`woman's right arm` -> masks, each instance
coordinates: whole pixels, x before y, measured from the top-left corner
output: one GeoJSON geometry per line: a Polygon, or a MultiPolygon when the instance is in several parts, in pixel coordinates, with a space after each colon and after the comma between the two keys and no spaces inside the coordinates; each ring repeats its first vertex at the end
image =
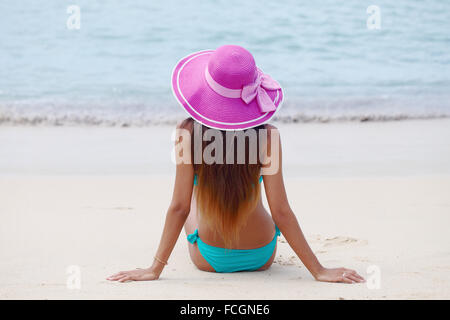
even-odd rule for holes
{"type": "MultiPolygon", "coordinates": [[[[308,244],[298,222],[296,217],[291,208],[288,201],[282,174],[282,160],[281,141],[277,133],[278,141],[278,147],[275,154],[271,154],[271,161],[278,161],[278,170],[273,174],[263,176],[266,195],[272,216],[274,221],[291,247],[316,280],[320,281],[339,282],[351,283],[356,282],[362,282],[365,280],[353,270],[342,268],[329,269],[322,266],[308,244]]],[[[278,130],[274,127],[270,126],[268,130],[278,130]]],[[[268,142],[268,147],[270,151],[270,136],[268,142]]]]}
{"type": "MultiPolygon", "coordinates": [[[[165,222],[160,241],[153,263],[149,268],[124,271],[119,272],[107,278],[108,280],[121,282],[130,281],[139,281],[154,280],[158,279],[165,266],[181,232],[190,211],[190,206],[193,189],[194,173],[192,164],[183,162],[177,158],[176,173],[175,181],[172,199],[171,203],[167,211],[165,222]]],[[[177,136],[176,145],[181,143],[180,136],[177,136]]],[[[177,129],[183,129],[183,128],[177,125],[177,129]]],[[[186,144],[190,149],[190,142],[186,144]]]]}

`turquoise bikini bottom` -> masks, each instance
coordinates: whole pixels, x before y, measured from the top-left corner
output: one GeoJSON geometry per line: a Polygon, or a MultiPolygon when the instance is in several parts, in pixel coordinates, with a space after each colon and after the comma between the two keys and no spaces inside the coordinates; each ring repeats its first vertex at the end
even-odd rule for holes
{"type": "Polygon", "coordinates": [[[242,271],[252,271],[260,269],[271,257],[275,249],[277,238],[280,234],[280,231],[276,225],[275,226],[276,233],[272,241],[265,246],[254,249],[228,249],[212,246],[205,243],[199,238],[197,229],[186,237],[188,241],[193,244],[197,242],[198,248],[200,252],[205,259],[212,267],[217,272],[226,273],[242,271]]]}

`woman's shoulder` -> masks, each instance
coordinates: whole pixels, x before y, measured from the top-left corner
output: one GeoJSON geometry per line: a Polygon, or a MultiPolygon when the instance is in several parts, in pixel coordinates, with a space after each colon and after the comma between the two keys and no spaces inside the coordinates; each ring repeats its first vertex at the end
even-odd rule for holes
{"type": "Polygon", "coordinates": [[[192,130],[193,127],[193,123],[195,121],[191,118],[187,118],[177,123],[176,127],[177,129],[181,129],[192,130]]]}
{"type": "Polygon", "coordinates": [[[270,130],[277,130],[279,129],[275,126],[271,124],[267,123],[264,125],[264,127],[265,129],[270,130]]]}
{"type": "Polygon", "coordinates": [[[269,139],[270,141],[271,136],[274,135],[279,138],[280,137],[279,130],[277,127],[271,124],[265,124],[263,128],[267,130],[267,136],[269,139]]]}

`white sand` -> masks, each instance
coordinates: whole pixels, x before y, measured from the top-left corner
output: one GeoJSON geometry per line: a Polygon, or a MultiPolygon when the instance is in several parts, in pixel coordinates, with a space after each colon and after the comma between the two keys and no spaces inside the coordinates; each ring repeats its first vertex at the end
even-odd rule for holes
{"type": "Polygon", "coordinates": [[[381,272],[379,289],[368,288],[367,284],[348,285],[316,282],[281,238],[276,262],[269,270],[262,272],[227,274],[206,273],[196,270],[187,255],[187,244],[183,232],[160,281],[120,284],[107,281],[105,277],[118,270],[147,266],[151,261],[159,240],[165,213],[171,195],[173,168],[170,162],[170,127],[132,129],[100,128],[0,128],[0,299],[26,298],[51,299],[57,298],[192,299],[399,299],[450,299],[450,158],[450,120],[382,123],[305,124],[280,126],[284,144],[286,184],[291,204],[315,252],[326,267],[343,266],[354,268],[367,278],[367,267],[376,266],[381,272]],[[81,289],[68,289],[66,269],[71,265],[79,266],[81,273],[81,289]]]}

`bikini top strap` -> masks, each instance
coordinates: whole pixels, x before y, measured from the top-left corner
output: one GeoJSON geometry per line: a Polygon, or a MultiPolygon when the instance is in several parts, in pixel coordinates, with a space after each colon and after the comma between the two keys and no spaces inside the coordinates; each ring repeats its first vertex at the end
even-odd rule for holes
{"type": "Polygon", "coordinates": [[[198,230],[197,228],[194,232],[194,233],[188,235],[187,238],[188,241],[193,244],[196,243],[197,239],[199,238],[198,234],[198,230]]]}
{"type": "Polygon", "coordinates": [[[194,186],[197,186],[198,184],[198,175],[196,174],[194,174],[194,183],[193,181],[194,186]]]}
{"type": "Polygon", "coordinates": [[[277,226],[275,224],[276,236],[280,236],[281,232],[277,226]]]}

